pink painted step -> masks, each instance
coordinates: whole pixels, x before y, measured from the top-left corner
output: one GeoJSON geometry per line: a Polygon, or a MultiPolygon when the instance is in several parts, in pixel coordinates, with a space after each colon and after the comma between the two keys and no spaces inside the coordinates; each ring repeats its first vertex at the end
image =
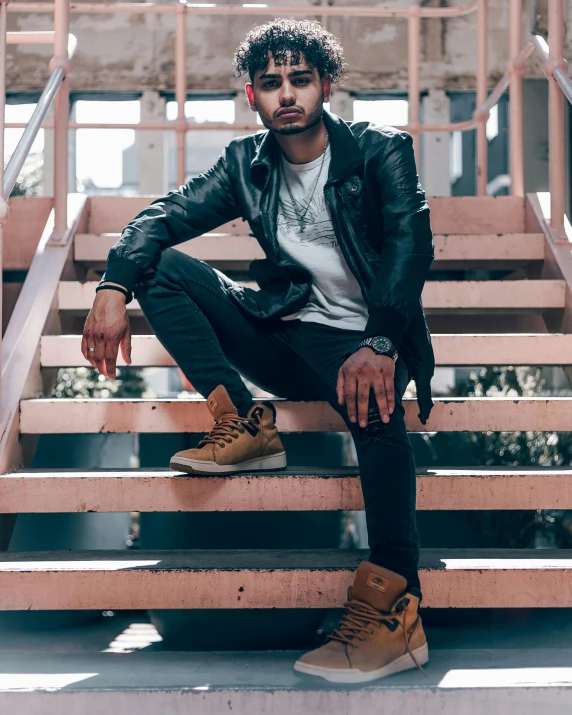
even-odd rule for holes
{"type": "MultiPolygon", "coordinates": [[[[25,471],[0,476],[0,502],[4,513],[65,512],[117,512],[140,511],[144,512],[263,511],[303,511],[360,510],[364,509],[358,468],[299,468],[291,467],[271,473],[257,473],[222,477],[188,476],[169,470],[63,471],[59,472],[25,471]]],[[[572,509],[572,469],[557,468],[545,469],[479,468],[457,469],[420,469],[417,478],[417,509],[423,510],[572,509]]]]}
{"type": "MultiPolygon", "coordinates": [[[[525,211],[525,199],[520,197],[487,197],[427,197],[431,208],[431,221],[432,229],[435,234],[489,234],[522,233],[527,231],[525,211]]],[[[90,197],[88,233],[95,234],[116,233],[122,231],[125,225],[157,197],[136,196],[138,197],[90,197]]],[[[238,219],[223,227],[212,227],[213,231],[225,233],[248,234],[247,224],[238,219]]]]}
{"type": "MultiPolygon", "coordinates": [[[[545,237],[540,233],[517,233],[515,234],[504,234],[435,235],[435,259],[431,267],[439,269],[458,267],[484,267],[507,268],[527,263],[543,261],[545,237]]],[[[222,267],[231,268],[246,268],[252,260],[264,257],[264,252],[255,238],[247,235],[224,234],[219,231],[197,237],[174,248],[183,253],[222,267]]],[[[105,264],[108,252],[119,237],[119,232],[108,234],[76,234],[74,241],[74,256],[76,261],[102,268],[105,264]]]]}
{"type": "MultiPolygon", "coordinates": [[[[426,312],[454,312],[479,313],[487,311],[518,312],[541,311],[564,308],[566,284],[565,280],[507,280],[505,281],[430,281],[425,284],[422,296],[426,312]]],[[[60,310],[84,312],[92,308],[97,282],[80,283],[73,281],[63,281],[59,283],[58,296],[60,310]]],[[[135,300],[128,305],[128,311],[140,310],[135,300]]],[[[241,282],[241,284],[255,289],[259,287],[253,282],[241,282]]]]}
{"type": "MultiPolygon", "coordinates": [[[[336,549],[308,550],[262,550],[82,551],[15,553],[0,553],[0,610],[207,608],[341,608],[359,562],[368,557],[368,552],[336,549]]],[[[568,550],[511,550],[429,549],[421,551],[420,574],[425,607],[454,608],[572,607],[572,553],[568,550]]]]}
{"type": "MultiPolygon", "coordinates": [[[[435,352],[436,364],[440,366],[518,365],[555,365],[572,364],[572,334],[518,334],[432,334],[432,340],[435,352]]],[[[81,353],[81,337],[76,335],[58,335],[41,337],[41,366],[46,367],[61,367],[90,366],[81,353]]],[[[132,337],[132,366],[173,366],[177,364],[153,335],[137,335],[132,337]]],[[[124,364],[120,353],[118,364],[124,364]]]]}
{"type": "MultiPolygon", "coordinates": [[[[34,399],[21,401],[21,433],[27,434],[126,432],[143,433],[206,432],[213,428],[212,418],[202,398],[198,399],[164,400],[142,399],[123,400],[117,399],[34,399]]],[[[404,399],[407,428],[413,432],[436,431],[516,431],[525,430],[548,431],[570,431],[572,427],[572,398],[564,397],[486,398],[437,398],[429,420],[424,427],[417,418],[418,406],[414,398],[404,399]]],[[[327,402],[296,402],[276,399],[277,425],[282,432],[314,432],[347,431],[342,418],[327,402]]]]}

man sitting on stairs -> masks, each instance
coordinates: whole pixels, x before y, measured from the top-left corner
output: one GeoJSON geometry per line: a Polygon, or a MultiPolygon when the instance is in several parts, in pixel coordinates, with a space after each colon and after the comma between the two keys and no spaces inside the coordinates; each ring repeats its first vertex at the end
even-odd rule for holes
{"type": "Polygon", "coordinates": [[[412,449],[407,435],[402,397],[410,379],[415,379],[420,420],[425,423],[431,409],[430,381],[434,370],[434,358],[420,297],[434,253],[428,206],[417,176],[411,135],[391,127],[348,122],[324,110],[332,85],[344,75],[345,63],[340,42],[315,21],[278,19],[253,29],[235,53],[235,76],[250,74],[245,90],[252,111],[258,112],[267,131],[231,140],[212,168],[153,203],[131,221],[109,253],[107,266],[83,332],[82,352],[96,369],[113,379],[119,346],[130,364],[130,329],[125,305],[135,296],[152,329],[197,391],[205,397],[215,425],[196,448],[178,452],[171,460],[171,468],[190,473],[221,475],[286,467],[286,456],[275,424],[276,410],[271,402],[255,402],[240,375],[272,394],[290,400],[326,400],[344,419],[356,444],[371,555],[360,564],[340,622],[321,647],[300,657],[294,670],[340,683],[364,682],[426,663],[429,653],[417,607],[422,597],[418,574],[419,545],[415,519],[416,473],[412,449]],[[253,262],[249,270],[261,290],[240,286],[216,268],[171,248],[242,216],[267,257],[253,262]]]}

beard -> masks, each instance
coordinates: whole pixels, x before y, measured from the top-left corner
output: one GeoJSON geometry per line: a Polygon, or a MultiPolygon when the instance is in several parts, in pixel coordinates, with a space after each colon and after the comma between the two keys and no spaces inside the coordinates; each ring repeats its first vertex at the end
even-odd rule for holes
{"type": "Polygon", "coordinates": [[[293,123],[276,129],[272,124],[272,119],[260,115],[263,125],[275,134],[286,135],[293,135],[305,132],[317,125],[321,122],[323,113],[323,98],[322,101],[318,102],[309,114],[307,114],[307,123],[303,126],[293,123]]]}

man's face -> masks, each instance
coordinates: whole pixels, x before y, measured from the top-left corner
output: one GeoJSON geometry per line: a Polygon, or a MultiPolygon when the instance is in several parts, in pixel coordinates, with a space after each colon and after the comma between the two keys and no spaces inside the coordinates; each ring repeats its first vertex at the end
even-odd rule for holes
{"type": "Polygon", "coordinates": [[[320,78],[317,69],[308,66],[302,54],[299,65],[284,64],[276,65],[272,57],[266,69],[256,71],[253,82],[246,85],[246,91],[251,107],[256,108],[265,127],[270,130],[283,135],[296,134],[306,131],[321,121],[324,102],[329,101],[330,85],[329,77],[320,78]]]}

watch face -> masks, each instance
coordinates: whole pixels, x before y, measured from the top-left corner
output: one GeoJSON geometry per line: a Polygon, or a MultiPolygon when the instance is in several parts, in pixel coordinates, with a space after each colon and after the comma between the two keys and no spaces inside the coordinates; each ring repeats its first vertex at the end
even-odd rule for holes
{"type": "Polygon", "coordinates": [[[393,345],[389,339],[384,337],[374,337],[371,344],[374,349],[379,352],[393,352],[393,345]]]}

